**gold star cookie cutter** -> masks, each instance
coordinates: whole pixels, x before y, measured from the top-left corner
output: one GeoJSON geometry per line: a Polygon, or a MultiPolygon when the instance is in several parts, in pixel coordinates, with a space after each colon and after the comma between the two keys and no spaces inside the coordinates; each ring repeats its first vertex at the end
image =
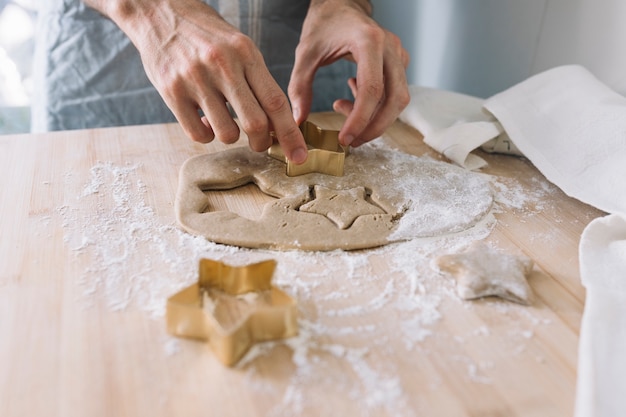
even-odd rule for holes
{"type": "Polygon", "coordinates": [[[198,282],[182,290],[168,298],[166,315],[167,329],[170,334],[181,337],[207,341],[219,360],[227,366],[235,365],[255,343],[295,336],[298,332],[296,301],[284,292],[270,284],[277,263],[273,259],[240,267],[230,266],[221,262],[202,258],[199,263],[199,275],[198,282]]]}
{"type": "MultiPolygon", "coordinates": [[[[296,164],[288,160],[278,143],[273,144],[268,150],[268,154],[272,157],[287,164],[287,176],[297,176],[312,173],[320,173],[335,176],[343,176],[345,156],[347,156],[349,147],[345,147],[340,144],[338,138],[339,131],[334,130],[324,129],[314,123],[307,120],[300,125],[301,130],[308,148],[308,158],[303,164],[296,164]]],[[[275,138],[275,133],[271,131],[271,136],[275,138]]]]}

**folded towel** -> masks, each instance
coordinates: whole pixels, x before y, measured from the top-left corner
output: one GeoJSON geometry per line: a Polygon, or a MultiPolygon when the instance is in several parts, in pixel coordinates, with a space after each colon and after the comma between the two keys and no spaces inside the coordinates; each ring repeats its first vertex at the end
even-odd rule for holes
{"type": "Polygon", "coordinates": [[[516,145],[548,179],[569,195],[609,213],[626,213],[626,99],[603,84],[583,67],[571,65],[552,69],[537,75],[490,98],[484,103],[484,107],[496,117],[516,145]]]}
{"type": "Polygon", "coordinates": [[[488,152],[496,152],[520,155],[519,151],[510,140],[500,124],[493,116],[483,110],[483,99],[454,92],[418,86],[410,86],[411,101],[407,107],[399,116],[400,120],[412,126],[423,134],[425,143],[441,153],[458,165],[471,170],[479,169],[487,164],[484,160],[470,152],[479,147],[488,152]]]}

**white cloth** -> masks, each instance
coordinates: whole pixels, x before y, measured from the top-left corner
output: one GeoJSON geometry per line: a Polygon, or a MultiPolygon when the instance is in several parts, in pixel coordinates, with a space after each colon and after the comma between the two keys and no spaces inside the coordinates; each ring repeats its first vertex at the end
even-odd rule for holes
{"type": "Polygon", "coordinates": [[[626,216],[619,214],[614,214],[593,221],[584,231],[580,245],[580,255],[581,277],[586,290],[586,300],[580,335],[576,411],[576,417],[603,417],[624,416],[626,409],[626,216]]]}
{"type": "Polygon", "coordinates": [[[486,161],[470,152],[479,147],[486,151],[520,155],[519,151],[510,140],[500,124],[493,116],[483,110],[483,99],[459,93],[418,86],[410,86],[411,101],[407,107],[399,116],[400,120],[416,128],[424,137],[425,143],[441,153],[456,164],[470,170],[478,169],[486,165],[486,161]]]}
{"type": "Polygon", "coordinates": [[[518,147],[547,178],[571,196],[611,214],[590,223],[582,235],[580,246],[580,260],[581,280],[587,291],[580,337],[576,410],[576,417],[611,417],[625,415],[626,405],[626,99],[608,88],[582,66],[563,66],[546,71],[488,99],[484,105],[498,120],[518,147]]]}
{"type": "Polygon", "coordinates": [[[498,120],[518,147],[548,179],[569,195],[609,213],[619,212],[626,213],[626,99],[609,88],[581,66],[563,66],[546,71],[488,99],[484,105],[498,120]]]}
{"type": "Polygon", "coordinates": [[[496,137],[502,143],[515,143],[515,151],[523,154],[552,182],[570,196],[609,213],[606,217],[593,220],[583,232],[579,248],[581,280],[586,289],[586,298],[580,335],[576,407],[576,417],[618,417],[626,414],[626,99],[609,88],[582,66],[571,65],[554,68],[536,75],[486,100],[445,91],[413,87],[411,103],[401,116],[402,120],[420,130],[428,144],[458,164],[470,169],[480,166],[469,152],[484,143],[493,144],[496,137]]]}

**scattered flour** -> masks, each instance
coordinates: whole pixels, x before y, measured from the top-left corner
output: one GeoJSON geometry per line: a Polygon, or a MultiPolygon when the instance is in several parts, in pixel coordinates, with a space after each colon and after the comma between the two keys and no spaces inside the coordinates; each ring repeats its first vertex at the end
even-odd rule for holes
{"type": "MultiPolygon", "coordinates": [[[[429,264],[434,254],[462,249],[472,242],[487,237],[496,223],[492,214],[475,226],[463,232],[436,238],[416,239],[366,251],[344,252],[279,252],[243,249],[216,244],[183,232],[174,225],[171,218],[157,214],[156,209],[147,204],[148,191],[139,176],[140,165],[120,166],[104,162],[92,166],[90,182],[78,185],[70,172],[65,177],[66,184],[83,188],[76,205],[71,202],[57,209],[63,225],[65,242],[81,265],[87,265],[77,280],[85,308],[103,303],[114,311],[133,309],[145,311],[147,318],[163,319],[167,297],[196,280],[198,260],[205,257],[224,261],[234,266],[272,258],[279,261],[273,282],[299,300],[299,336],[287,340],[256,345],[238,365],[238,369],[247,373],[249,389],[263,391],[263,383],[256,370],[256,362],[280,345],[291,348],[294,367],[287,386],[270,415],[277,416],[295,415],[305,410],[316,410],[323,415],[324,399],[317,395],[325,387],[336,393],[353,399],[360,415],[374,415],[382,412],[396,416],[413,416],[416,392],[408,392],[393,362],[374,356],[372,346],[392,357],[401,357],[413,353],[426,338],[436,337],[433,327],[443,318],[443,301],[461,303],[456,295],[454,283],[433,271],[429,264]],[[349,371],[330,381],[327,370],[338,366],[349,371]],[[380,271],[381,258],[385,260],[386,270],[380,271]]],[[[538,208],[541,196],[527,196],[513,180],[494,182],[497,204],[522,210],[531,203],[538,208]]],[[[467,368],[468,379],[481,383],[491,382],[483,373],[488,371],[488,366],[459,357],[460,364],[467,368]]],[[[178,340],[170,337],[162,346],[166,358],[181,350],[178,340]]],[[[489,327],[481,326],[453,340],[490,336],[489,327]]],[[[525,329],[520,339],[532,338],[533,328],[525,329]]],[[[547,324],[536,319],[535,325],[547,324]]]]}

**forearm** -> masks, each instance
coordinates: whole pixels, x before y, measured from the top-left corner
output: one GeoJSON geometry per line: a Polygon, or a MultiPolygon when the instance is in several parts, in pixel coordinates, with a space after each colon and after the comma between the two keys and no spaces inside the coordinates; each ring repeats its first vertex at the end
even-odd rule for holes
{"type": "Polygon", "coordinates": [[[87,5],[95,9],[116,23],[121,30],[130,38],[142,54],[157,49],[165,48],[167,43],[171,42],[177,36],[188,37],[181,33],[181,26],[196,27],[200,29],[209,28],[216,32],[223,30],[231,30],[229,26],[214,9],[198,0],[82,0],[87,5]]]}

